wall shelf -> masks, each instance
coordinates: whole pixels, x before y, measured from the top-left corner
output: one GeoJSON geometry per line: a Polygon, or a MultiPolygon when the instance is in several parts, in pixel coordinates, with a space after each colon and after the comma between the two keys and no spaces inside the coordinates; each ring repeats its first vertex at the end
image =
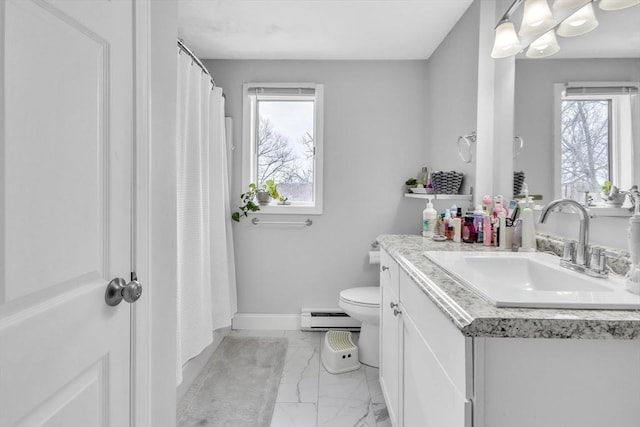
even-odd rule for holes
{"type": "Polygon", "coordinates": [[[405,193],[404,196],[406,198],[422,199],[441,200],[458,200],[471,201],[473,196],[470,194],[433,194],[411,193],[405,193]]]}

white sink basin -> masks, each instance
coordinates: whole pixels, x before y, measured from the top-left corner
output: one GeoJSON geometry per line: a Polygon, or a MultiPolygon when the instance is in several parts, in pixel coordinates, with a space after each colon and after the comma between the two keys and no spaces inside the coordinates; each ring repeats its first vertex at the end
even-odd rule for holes
{"type": "Polygon", "coordinates": [[[428,251],[423,254],[438,265],[450,275],[493,304],[498,307],[553,308],[590,309],[640,309],[640,296],[627,291],[622,279],[611,277],[603,279],[595,278],[560,267],[558,257],[543,253],[488,252],[464,252],[428,251]]]}

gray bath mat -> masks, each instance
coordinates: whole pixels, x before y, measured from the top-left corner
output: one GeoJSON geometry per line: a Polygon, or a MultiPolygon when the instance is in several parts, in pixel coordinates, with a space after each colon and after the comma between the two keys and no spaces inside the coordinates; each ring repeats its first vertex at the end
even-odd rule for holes
{"type": "Polygon", "coordinates": [[[200,426],[221,427],[269,427],[271,421],[284,364],[287,347],[287,340],[283,338],[243,337],[226,337],[222,342],[198,377],[178,405],[177,416],[177,426],[182,427],[200,426]]]}

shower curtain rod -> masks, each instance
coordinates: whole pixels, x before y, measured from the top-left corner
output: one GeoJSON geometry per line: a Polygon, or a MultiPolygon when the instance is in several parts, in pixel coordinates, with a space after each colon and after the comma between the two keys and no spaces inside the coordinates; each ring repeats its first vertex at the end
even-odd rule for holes
{"type": "Polygon", "coordinates": [[[197,56],[185,45],[182,39],[178,39],[177,44],[180,49],[189,55],[194,62],[198,65],[205,74],[209,76],[213,87],[216,87],[216,85],[213,77],[197,56]]]}

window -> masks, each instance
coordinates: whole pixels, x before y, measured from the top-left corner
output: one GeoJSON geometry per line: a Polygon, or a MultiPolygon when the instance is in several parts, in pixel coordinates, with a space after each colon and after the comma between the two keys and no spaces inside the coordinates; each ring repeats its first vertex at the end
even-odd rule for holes
{"type": "Polygon", "coordinates": [[[584,200],[580,193],[587,191],[594,194],[594,201],[599,202],[602,185],[608,180],[622,190],[628,190],[638,177],[634,175],[634,159],[638,154],[634,146],[634,135],[637,131],[632,119],[637,113],[638,106],[637,93],[637,86],[630,84],[585,83],[581,84],[556,85],[559,114],[556,129],[556,157],[559,161],[557,167],[559,177],[556,181],[558,196],[584,200]]]}
{"type": "Polygon", "coordinates": [[[561,108],[561,187],[565,194],[572,195],[575,191],[582,192],[586,191],[595,192],[601,188],[605,181],[610,181],[611,174],[610,169],[611,136],[610,129],[612,100],[607,98],[601,99],[577,99],[573,97],[567,97],[562,101],[561,108]]]}
{"type": "Polygon", "coordinates": [[[277,186],[280,195],[287,198],[285,204],[274,200],[269,205],[261,206],[261,213],[322,214],[322,109],[323,85],[308,83],[296,84],[248,83],[243,86],[244,99],[243,112],[243,189],[253,182],[260,188],[268,180],[273,180],[277,186]]]}

